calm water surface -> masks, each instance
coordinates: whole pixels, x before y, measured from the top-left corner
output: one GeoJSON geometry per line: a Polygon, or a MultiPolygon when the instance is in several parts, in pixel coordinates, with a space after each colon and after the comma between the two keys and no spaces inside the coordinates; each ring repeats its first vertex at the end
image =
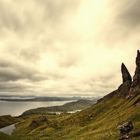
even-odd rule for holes
{"type": "Polygon", "coordinates": [[[73,102],[71,101],[55,101],[47,102],[49,101],[45,102],[14,102],[4,101],[0,101],[0,116],[5,115],[9,115],[16,116],[20,115],[25,111],[27,110],[36,108],[40,107],[44,107],[55,106],[62,105],[69,102],[73,102]]]}
{"type": "Polygon", "coordinates": [[[15,128],[15,124],[11,124],[13,125],[10,125],[6,127],[0,129],[0,132],[2,132],[6,134],[11,135],[16,127],[15,128]]]}

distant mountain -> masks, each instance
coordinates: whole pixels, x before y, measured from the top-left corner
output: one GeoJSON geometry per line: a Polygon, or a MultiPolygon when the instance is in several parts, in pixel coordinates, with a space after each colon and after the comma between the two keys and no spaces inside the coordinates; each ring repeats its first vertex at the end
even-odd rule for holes
{"type": "Polygon", "coordinates": [[[27,98],[24,97],[18,98],[14,97],[16,98],[0,98],[1,101],[14,101],[12,102],[17,101],[23,102],[22,101],[27,102],[31,101],[29,102],[33,101],[37,102],[42,101],[63,101],[76,100],[80,98],[81,97],[77,98],[71,97],[72,98],[66,97],[34,97],[30,98],[26,97],[27,98]]]}
{"type": "Polygon", "coordinates": [[[70,112],[78,110],[82,110],[96,103],[97,100],[87,100],[81,99],[83,100],[80,100],[64,104],[65,105],[60,106],[44,107],[39,108],[35,109],[33,109],[26,111],[21,115],[24,116],[22,115],[40,114],[50,113],[53,112],[51,113],[60,112],[70,112]]]}
{"type": "Polygon", "coordinates": [[[22,101],[27,102],[31,101],[29,102],[38,102],[42,101],[40,102],[47,101],[70,101],[74,100],[87,99],[95,99],[96,100],[100,98],[86,97],[77,97],[79,96],[75,97],[48,97],[44,96],[43,98],[43,96],[37,97],[27,97],[29,96],[25,97],[24,96],[22,97],[13,97],[7,96],[9,97],[5,96],[7,97],[2,96],[1,98],[0,96],[0,100],[3,101],[14,101],[12,102],[17,101],[22,102],[22,101]]]}

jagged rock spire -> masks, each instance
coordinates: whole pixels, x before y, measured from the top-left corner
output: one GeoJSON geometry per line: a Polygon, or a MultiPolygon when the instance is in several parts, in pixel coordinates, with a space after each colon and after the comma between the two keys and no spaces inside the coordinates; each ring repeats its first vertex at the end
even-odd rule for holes
{"type": "Polygon", "coordinates": [[[140,86],[140,52],[138,49],[137,53],[136,62],[136,67],[135,74],[133,78],[133,80],[132,87],[139,86],[140,86]]]}
{"type": "Polygon", "coordinates": [[[136,62],[136,67],[135,74],[133,78],[133,82],[131,76],[128,70],[124,64],[125,63],[122,63],[121,68],[122,75],[122,79],[123,83],[118,87],[118,89],[112,92],[105,96],[101,99],[100,98],[99,102],[106,99],[109,99],[116,96],[122,97],[126,97],[129,98],[133,97],[138,94],[140,94],[140,52],[138,49],[137,53],[136,62]]]}
{"type": "Polygon", "coordinates": [[[128,70],[124,64],[125,63],[122,63],[121,68],[122,76],[122,80],[123,82],[119,87],[117,91],[118,96],[120,96],[124,97],[128,96],[130,88],[132,83],[132,79],[130,74],[128,70]]]}
{"type": "Polygon", "coordinates": [[[122,79],[123,83],[118,87],[118,89],[105,96],[103,99],[99,100],[99,102],[104,99],[108,99],[114,97],[114,96],[123,97],[123,98],[128,96],[129,95],[129,91],[131,87],[132,81],[131,75],[130,74],[128,70],[124,64],[125,63],[122,63],[121,68],[122,75],[122,79]]]}
{"type": "Polygon", "coordinates": [[[127,81],[133,82],[132,81],[132,79],[130,74],[128,70],[124,64],[123,62],[121,66],[122,77],[123,83],[127,81]]]}
{"type": "Polygon", "coordinates": [[[138,50],[137,49],[137,54],[136,61],[136,65],[139,66],[140,64],[140,51],[138,50]]]}

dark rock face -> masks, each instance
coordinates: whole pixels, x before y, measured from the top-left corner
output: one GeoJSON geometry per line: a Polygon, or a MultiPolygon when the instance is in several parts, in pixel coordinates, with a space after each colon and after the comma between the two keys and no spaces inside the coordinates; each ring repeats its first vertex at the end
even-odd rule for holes
{"type": "Polygon", "coordinates": [[[135,73],[133,78],[133,82],[131,76],[128,70],[124,64],[123,62],[121,66],[122,78],[122,83],[119,87],[118,89],[103,97],[102,99],[98,100],[98,102],[100,102],[106,99],[109,99],[110,98],[119,96],[120,97],[130,98],[135,96],[139,94],[140,94],[140,53],[139,49],[137,52],[136,63],[136,68],[135,73]]]}
{"type": "Polygon", "coordinates": [[[102,98],[97,101],[97,103],[101,102],[107,99],[110,99],[117,95],[117,90],[114,91],[108,94],[102,98]]]}
{"type": "Polygon", "coordinates": [[[118,126],[118,127],[120,131],[121,136],[122,135],[127,134],[132,131],[134,127],[132,121],[129,121],[123,124],[118,126]]]}
{"type": "Polygon", "coordinates": [[[126,97],[129,93],[130,87],[131,89],[132,80],[131,76],[128,70],[124,64],[125,63],[122,63],[121,68],[122,76],[122,80],[123,82],[119,87],[117,91],[118,92],[118,96],[121,96],[126,97]]]}
{"type": "Polygon", "coordinates": [[[118,128],[120,132],[120,136],[119,140],[125,140],[130,138],[130,133],[134,128],[132,121],[129,121],[123,124],[118,126],[118,128]]]}
{"type": "Polygon", "coordinates": [[[122,83],[119,87],[118,89],[103,97],[102,99],[98,100],[98,102],[100,102],[105,99],[109,99],[116,96],[123,97],[125,97],[129,95],[129,91],[131,87],[132,81],[131,75],[130,74],[128,70],[124,64],[123,62],[121,66],[122,78],[122,83]]]}
{"type": "Polygon", "coordinates": [[[140,88],[140,53],[138,49],[137,53],[136,62],[136,67],[135,74],[133,78],[132,87],[134,87],[139,86],[140,88]]]}
{"type": "Polygon", "coordinates": [[[129,91],[131,87],[131,83],[128,81],[126,81],[126,82],[119,86],[118,91],[117,89],[118,95],[118,96],[125,97],[129,95],[129,91]]]}
{"type": "Polygon", "coordinates": [[[41,115],[43,116],[40,116],[37,118],[33,120],[32,121],[29,126],[32,127],[36,127],[43,123],[49,122],[48,121],[48,120],[47,116],[41,115]]]}
{"type": "Polygon", "coordinates": [[[136,62],[136,68],[134,76],[133,75],[133,80],[129,94],[130,98],[131,97],[138,95],[140,92],[140,53],[138,49],[137,53],[136,62]]]}
{"type": "Polygon", "coordinates": [[[124,64],[123,62],[121,66],[122,77],[123,83],[127,82],[128,80],[131,84],[132,80],[131,76],[128,70],[124,64]]]}

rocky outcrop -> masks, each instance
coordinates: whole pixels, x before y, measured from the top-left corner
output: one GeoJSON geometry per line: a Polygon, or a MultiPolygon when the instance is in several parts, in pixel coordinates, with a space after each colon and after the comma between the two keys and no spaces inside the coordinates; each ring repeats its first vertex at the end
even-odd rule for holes
{"type": "Polygon", "coordinates": [[[140,53],[139,49],[137,52],[136,63],[136,68],[135,73],[133,77],[133,81],[130,74],[128,70],[124,64],[123,62],[121,66],[122,78],[122,83],[119,87],[118,89],[103,97],[102,99],[98,100],[98,102],[102,101],[102,100],[111,98],[116,96],[121,97],[125,97],[129,98],[134,97],[139,94],[140,94],[140,53]]]}
{"type": "Polygon", "coordinates": [[[49,121],[47,117],[48,116],[41,115],[43,116],[40,116],[37,118],[31,121],[31,122],[29,126],[32,127],[36,127],[43,123],[47,123],[49,121]]]}
{"type": "Polygon", "coordinates": [[[122,78],[122,83],[119,87],[117,91],[118,92],[118,96],[120,96],[125,97],[129,95],[129,91],[131,87],[132,81],[131,75],[130,74],[128,70],[124,64],[123,62],[121,66],[122,78]]]}
{"type": "Polygon", "coordinates": [[[122,77],[123,83],[124,83],[128,81],[131,83],[132,83],[132,79],[130,74],[128,70],[124,64],[123,62],[121,66],[122,77]]]}
{"type": "Polygon", "coordinates": [[[131,88],[129,93],[129,97],[133,97],[139,94],[140,94],[140,53],[138,49],[137,53],[136,62],[136,68],[135,73],[133,77],[133,82],[132,80],[131,88]]]}
{"type": "Polygon", "coordinates": [[[119,132],[120,130],[120,134],[121,138],[120,136],[119,140],[125,140],[129,138],[129,134],[134,128],[132,121],[127,121],[129,122],[126,122],[118,126],[119,132]]]}
{"type": "Polygon", "coordinates": [[[118,89],[103,97],[102,99],[98,100],[98,102],[100,102],[105,99],[109,99],[116,96],[119,97],[117,96],[121,97],[125,97],[129,95],[130,87],[131,89],[132,80],[131,76],[128,70],[124,64],[123,62],[121,66],[122,79],[122,83],[119,87],[118,89]]]}
{"type": "Polygon", "coordinates": [[[136,62],[136,67],[135,74],[133,78],[132,87],[134,87],[139,86],[140,88],[140,53],[138,49],[137,53],[136,62]]]}
{"type": "Polygon", "coordinates": [[[118,96],[123,97],[127,97],[129,94],[130,89],[131,85],[128,81],[119,86],[118,90],[117,91],[118,96]]]}
{"type": "Polygon", "coordinates": [[[114,91],[108,94],[102,98],[97,101],[97,103],[98,103],[107,99],[111,99],[113,97],[117,96],[117,92],[118,94],[117,90],[114,91]]]}

